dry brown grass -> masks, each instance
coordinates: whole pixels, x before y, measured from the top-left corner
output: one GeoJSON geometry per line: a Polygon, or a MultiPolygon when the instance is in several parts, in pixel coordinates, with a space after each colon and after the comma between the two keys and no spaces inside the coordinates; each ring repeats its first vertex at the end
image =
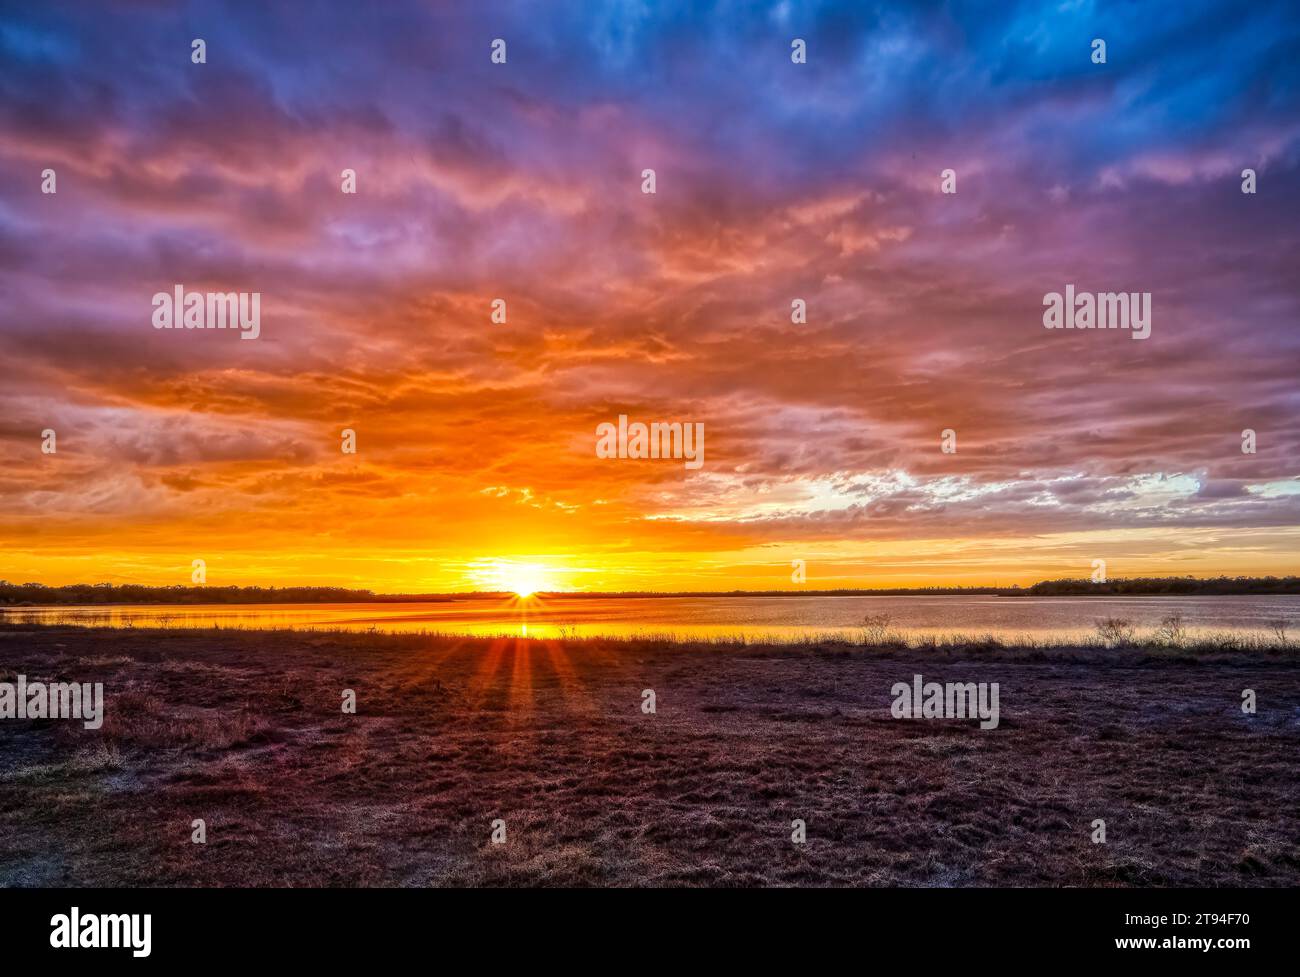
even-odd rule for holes
{"type": "Polygon", "coordinates": [[[7,722],[0,729],[0,883],[62,885],[1295,885],[1300,882],[1300,793],[1294,768],[1300,745],[1300,668],[1293,653],[1265,649],[1010,648],[982,643],[875,649],[836,643],[794,647],[220,631],[20,629],[0,630],[0,668],[29,675],[104,682],[108,717],[98,734],[75,723],[7,722]],[[964,721],[900,721],[889,718],[890,686],[916,671],[936,680],[997,681],[1001,688],[1002,726],[987,733],[964,721]],[[208,845],[190,844],[191,819],[207,820],[208,845]],[[1090,844],[1091,821],[1107,820],[1108,845],[1090,844]],[[358,692],[358,715],[340,713],[340,691],[358,692]],[[490,844],[490,821],[506,820],[508,844],[490,844]],[[1240,713],[1243,688],[1257,690],[1258,714],[1240,713]],[[789,842],[793,818],[807,821],[808,844],[789,842]],[[656,690],[658,714],[641,713],[641,691],[656,690]]]}

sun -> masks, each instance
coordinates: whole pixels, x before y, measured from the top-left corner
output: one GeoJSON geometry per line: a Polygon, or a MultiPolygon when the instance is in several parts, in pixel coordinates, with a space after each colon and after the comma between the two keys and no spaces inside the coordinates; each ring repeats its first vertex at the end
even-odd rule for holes
{"type": "Polygon", "coordinates": [[[540,591],[545,591],[554,587],[548,567],[542,564],[524,563],[509,561],[493,561],[485,576],[496,589],[514,593],[517,597],[526,598],[540,591]]]}

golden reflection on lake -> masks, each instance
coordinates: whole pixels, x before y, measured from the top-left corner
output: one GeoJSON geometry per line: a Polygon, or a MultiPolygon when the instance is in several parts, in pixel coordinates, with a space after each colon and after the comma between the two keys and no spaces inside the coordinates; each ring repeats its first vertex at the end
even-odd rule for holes
{"type": "Polygon", "coordinates": [[[505,635],[547,638],[602,636],[799,641],[814,636],[859,638],[865,615],[888,615],[890,632],[904,638],[956,635],[987,635],[1003,639],[1076,640],[1093,635],[1095,620],[1115,616],[1130,619],[1140,633],[1156,628],[1164,617],[1179,613],[1191,634],[1268,632],[1270,620],[1287,619],[1300,632],[1300,596],[1130,597],[1017,598],[989,596],[751,596],[631,598],[534,595],[527,598],[479,597],[405,603],[327,604],[62,606],[3,609],[3,620],[13,623],[39,623],[128,628],[281,628],[473,635],[505,635]]]}

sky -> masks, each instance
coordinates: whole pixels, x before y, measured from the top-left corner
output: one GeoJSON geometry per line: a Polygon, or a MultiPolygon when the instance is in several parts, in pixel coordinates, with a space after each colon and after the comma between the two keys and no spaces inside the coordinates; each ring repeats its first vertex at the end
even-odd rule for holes
{"type": "Polygon", "coordinates": [[[217,3],[0,3],[0,579],[189,585],[195,559],[212,585],[344,585],[390,592],[497,589],[522,575],[541,589],[749,589],[1006,584],[1088,575],[1099,558],[1110,576],[1296,573],[1300,562],[1300,7],[1197,3],[217,3]],[[1076,289],[1151,293],[1152,333],[1044,329],[1044,295],[1076,289]],[[260,293],[260,333],[153,328],[153,295],[185,290],[260,293]],[[618,420],[704,424],[704,461],[597,457],[597,427],[618,420]],[[342,170],[356,171],[356,193],[342,193],[342,170]],[[1244,168],[1256,171],[1256,193],[1242,193],[1244,168]]]}

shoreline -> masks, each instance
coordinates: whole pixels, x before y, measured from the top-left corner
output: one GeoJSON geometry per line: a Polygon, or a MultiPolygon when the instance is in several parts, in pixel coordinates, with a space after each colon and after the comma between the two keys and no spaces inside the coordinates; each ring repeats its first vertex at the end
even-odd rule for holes
{"type": "Polygon", "coordinates": [[[189,585],[162,586],[138,584],[85,583],[54,585],[0,581],[0,609],[12,607],[287,604],[410,603],[437,603],[469,600],[586,599],[764,598],[1003,596],[1016,597],[1143,597],[1300,596],[1300,575],[1219,577],[1116,577],[1102,582],[1076,578],[1042,580],[1029,585],[938,585],[915,587],[830,587],[816,590],[805,586],[763,590],[613,591],[559,591],[539,589],[518,594],[508,590],[411,593],[376,593],[367,589],[333,586],[189,585]],[[101,600],[89,598],[111,598],[126,595],[126,600],[101,600]]]}
{"type": "MultiPolygon", "coordinates": [[[[1034,594],[1026,592],[998,591],[975,588],[969,590],[938,593],[923,590],[846,592],[838,591],[789,591],[628,593],[536,592],[528,598],[570,600],[646,600],[708,598],[766,599],[771,598],[808,599],[855,598],[911,598],[994,597],[1021,600],[1098,599],[1194,599],[1236,597],[1300,597],[1299,591],[1264,591],[1137,593],[1109,593],[1073,592],[1034,594]]],[[[382,595],[354,599],[338,598],[316,601],[292,600],[224,601],[209,598],[180,601],[110,601],[100,602],[0,603],[0,612],[65,607],[177,607],[200,606],[229,607],[254,606],[298,606],[388,604],[452,603],[479,600],[514,600],[519,596],[505,591],[446,595],[382,595]]]]}
{"type": "MultiPolygon", "coordinates": [[[[980,655],[1004,651],[1011,658],[1039,652],[1085,656],[1086,660],[1110,661],[1106,656],[1118,656],[1118,660],[1132,661],[1134,655],[1150,656],[1153,660],[1179,659],[1195,660],[1215,656],[1258,656],[1271,660],[1293,657],[1300,662],[1300,637],[1279,640],[1265,629],[1192,634],[1177,641],[1162,640],[1153,632],[1111,642],[1092,635],[1076,640],[1038,639],[1025,633],[1009,638],[975,632],[914,635],[886,632],[884,637],[865,637],[866,627],[854,624],[852,632],[814,631],[784,639],[778,634],[751,636],[740,632],[685,638],[662,632],[529,635],[506,631],[495,633],[470,633],[451,630],[384,630],[378,627],[362,630],[328,625],[270,627],[233,625],[147,626],[60,622],[13,622],[0,617],[0,641],[11,635],[65,630],[138,636],[201,635],[217,639],[233,634],[276,636],[334,637],[354,640],[360,646],[372,640],[396,639],[429,642],[476,642],[511,641],[536,644],[560,642],[575,647],[606,644],[623,648],[647,646],[703,650],[777,649],[791,651],[821,650],[837,653],[871,652],[878,655],[896,652],[965,653],[980,655]]],[[[564,622],[538,624],[561,631],[567,626],[564,622]]]]}

